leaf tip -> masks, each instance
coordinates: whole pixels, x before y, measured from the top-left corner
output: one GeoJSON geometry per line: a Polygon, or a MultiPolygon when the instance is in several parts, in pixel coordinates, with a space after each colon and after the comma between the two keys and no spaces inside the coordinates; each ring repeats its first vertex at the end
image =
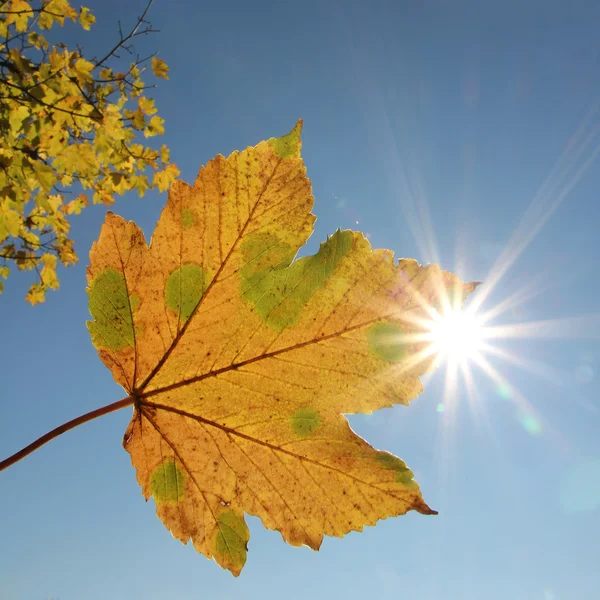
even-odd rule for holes
{"type": "Polygon", "coordinates": [[[297,158],[300,156],[301,146],[301,133],[303,124],[303,120],[299,119],[293,129],[287,134],[278,138],[271,138],[268,142],[277,156],[282,159],[291,158],[297,158]]]}
{"type": "Polygon", "coordinates": [[[439,512],[431,508],[421,499],[421,501],[415,508],[416,511],[421,514],[430,516],[434,516],[439,514],[439,512]]]}

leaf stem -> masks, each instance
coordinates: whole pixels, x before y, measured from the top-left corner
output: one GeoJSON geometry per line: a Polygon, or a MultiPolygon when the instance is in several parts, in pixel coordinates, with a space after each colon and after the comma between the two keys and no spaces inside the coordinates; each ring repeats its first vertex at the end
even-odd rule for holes
{"type": "Polygon", "coordinates": [[[128,396],[120,400],[99,408],[75,418],[59,426],[45,434],[24,448],[20,450],[11,456],[0,462],[0,472],[24,458],[48,442],[66,432],[82,424],[102,416],[134,404],[134,396],[128,396]]]}

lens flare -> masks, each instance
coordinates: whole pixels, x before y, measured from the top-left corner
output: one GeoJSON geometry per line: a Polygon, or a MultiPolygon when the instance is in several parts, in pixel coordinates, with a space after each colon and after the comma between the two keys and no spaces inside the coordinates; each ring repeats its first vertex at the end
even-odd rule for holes
{"type": "Polygon", "coordinates": [[[432,349],[439,357],[461,365],[475,358],[482,349],[485,337],[485,330],[482,322],[473,312],[450,309],[443,314],[436,314],[430,325],[430,334],[432,349]]]}

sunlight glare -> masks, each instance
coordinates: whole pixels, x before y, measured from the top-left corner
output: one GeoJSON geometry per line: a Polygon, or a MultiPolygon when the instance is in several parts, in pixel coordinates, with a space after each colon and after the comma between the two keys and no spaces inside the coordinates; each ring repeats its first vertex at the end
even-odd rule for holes
{"type": "Polygon", "coordinates": [[[442,315],[436,315],[430,326],[432,349],[440,358],[446,359],[459,365],[463,365],[476,358],[483,346],[485,336],[482,322],[471,311],[451,310],[442,315]]]}

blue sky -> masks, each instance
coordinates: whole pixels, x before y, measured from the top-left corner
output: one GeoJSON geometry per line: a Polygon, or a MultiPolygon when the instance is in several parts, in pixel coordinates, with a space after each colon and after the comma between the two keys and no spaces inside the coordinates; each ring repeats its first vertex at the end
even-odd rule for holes
{"type": "MultiPolygon", "coordinates": [[[[443,368],[426,380],[425,392],[411,405],[351,419],[353,428],[375,446],[399,454],[415,472],[427,502],[441,513],[433,518],[411,513],[339,539],[326,539],[319,553],[291,547],[251,517],[250,559],[238,579],[171,537],[143,499],[121,439],[131,414],[128,408],[71,431],[0,475],[0,598],[9,600],[80,599],[305,598],[455,598],[463,600],[587,600],[597,597],[600,524],[600,408],[597,389],[600,373],[599,259],[600,171],[594,154],[600,151],[600,4],[581,1],[473,2],[239,1],[205,2],[156,0],[149,17],[162,32],[141,43],[141,52],[156,49],[171,68],[171,79],[159,85],[154,97],[168,128],[164,140],[188,183],[209,159],[289,131],[300,116],[304,119],[303,154],[315,197],[316,227],[304,254],[339,227],[365,231],[373,244],[425,263],[435,261],[467,280],[487,281],[472,301],[484,298],[482,312],[514,299],[492,322],[496,327],[528,323],[528,337],[501,337],[492,343],[506,355],[485,354],[500,381],[473,365],[471,393],[462,379],[453,391],[446,390],[443,368]]],[[[85,276],[88,249],[98,234],[106,208],[96,205],[74,220],[73,231],[81,263],[61,273],[62,288],[39,307],[23,302],[28,281],[14,276],[2,297],[0,457],[7,456],[58,424],[124,396],[88,340],[85,276]]],[[[87,48],[102,48],[116,35],[116,18],[129,23],[143,8],[143,1],[89,3],[99,24],[82,40],[87,48]]],[[[151,233],[167,195],[152,194],[141,200],[135,194],[118,200],[113,209],[151,233]]]]}

